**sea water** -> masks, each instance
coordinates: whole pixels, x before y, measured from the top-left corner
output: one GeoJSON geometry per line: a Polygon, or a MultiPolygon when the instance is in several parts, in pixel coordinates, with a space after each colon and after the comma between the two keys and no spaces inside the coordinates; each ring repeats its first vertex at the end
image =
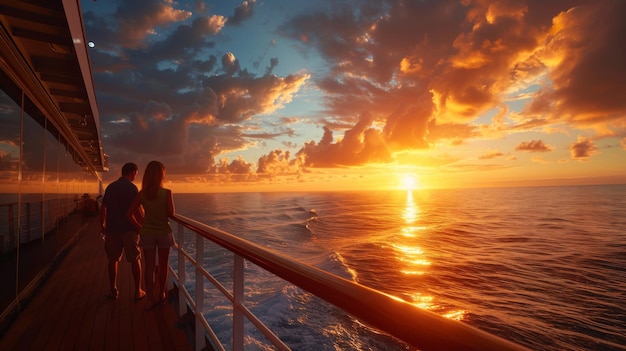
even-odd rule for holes
{"type": "MultiPolygon", "coordinates": [[[[176,212],[247,239],[339,276],[398,297],[413,304],[536,350],[626,350],[626,185],[507,188],[381,192],[241,193],[175,194],[176,212]]],[[[249,266],[246,270],[255,272],[246,275],[246,304],[294,350],[408,350],[409,346],[373,330],[333,306],[290,284],[249,266]]],[[[206,317],[227,345],[232,322],[227,300],[222,304],[210,299],[206,317]]],[[[206,251],[208,269],[228,277],[232,269],[230,261],[218,248],[206,251]]],[[[253,335],[246,338],[246,350],[271,349],[263,338],[253,335]]]]}

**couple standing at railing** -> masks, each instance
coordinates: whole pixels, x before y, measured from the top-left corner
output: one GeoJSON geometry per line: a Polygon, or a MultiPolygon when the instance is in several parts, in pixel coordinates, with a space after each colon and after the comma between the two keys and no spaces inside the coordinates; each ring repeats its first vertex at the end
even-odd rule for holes
{"type": "Polygon", "coordinates": [[[106,188],[100,213],[101,230],[105,237],[105,249],[108,259],[108,276],[111,290],[106,296],[112,299],[118,299],[117,278],[118,267],[124,252],[127,260],[130,264],[135,285],[135,299],[139,300],[147,296],[150,308],[167,302],[167,281],[169,252],[171,247],[176,245],[169,219],[175,213],[171,190],[163,188],[165,173],[165,166],[157,161],[151,161],[147,166],[143,176],[141,192],[133,183],[138,172],[137,164],[127,163],[122,168],[122,176],[106,188]],[[140,248],[145,260],[145,268],[142,273],[140,248]],[[141,276],[144,275],[146,291],[141,288],[141,276]],[[158,270],[155,264],[158,254],[158,270]]]}

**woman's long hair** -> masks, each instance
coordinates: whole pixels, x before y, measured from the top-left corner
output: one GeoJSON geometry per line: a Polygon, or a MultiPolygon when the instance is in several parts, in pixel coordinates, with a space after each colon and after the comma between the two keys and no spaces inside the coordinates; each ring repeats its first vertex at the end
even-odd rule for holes
{"type": "Polygon", "coordinates": [[[165,175],[165,166],[161,162],[157,161],[151,161],[147,166],[143,176],[142,185],[142,191],[145,192],[146,199],[151,200],[156,199],[158,189],[163,186],[163,182],[165,175]]]}

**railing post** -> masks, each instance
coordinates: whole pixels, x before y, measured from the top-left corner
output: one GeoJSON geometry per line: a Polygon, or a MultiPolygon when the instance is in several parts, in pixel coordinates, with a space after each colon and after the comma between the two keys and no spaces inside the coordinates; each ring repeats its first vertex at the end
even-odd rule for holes
{"type": "Polygon", "coordinates": [[[203,349],[205,345],[204,338],[204,328],[201,319],[204,309],[204,277],[199,267],[202,267],[204,260],[204,244],[203,237],[199,235],[196,235],[196,253],[195,298],[196,302],[195,313],[195,349],[199,351],[203,349]]]}
{"type": "Polygon", "coordinates": [[[41,230],[41,236],[42,242],[45,242],[45,235],[46,231],[45,224],[45,215],[44,206],[44,202],[43,198],[40,202],[41,206],[40,210],[41,230]]]}
{"type": "Polygon", "coordinates": [[[178,307],[179,317],[186,313],[186,308],[185,297],[183,292],[186,282],[185,260],[185,256],[182,251],[182,249],[184,246],[184,227],[182,223],[178,221],[177,232],[177,242],[179,246],[178,253],[178,277],[179,281],[178,294],[178,307]]]}
{"type": "Polygon", "coordinates": [[[244,260],[242,256],[234,254],[233,288],[233,348],[234,351],[243,351],[244,325],[244,317],[240,308],[244,302],[244,260]]]}
{"type": "MultiPolygon", "coordinates": [[[[7,251],[16,247],[15,244],[16,231],[15,228],[15,217],[13,205],[15,204],[10,204],[8,207],[8,215],[9,237],[9,248],[7,251]]],[[[19,202],[17,205],[19,206],[19,202]]]]}
{"type": "Polygon", "coordinates": [[[31,203],[29,202],[27,203],[26,204],[26,241],[27,243],[31,241],[31,203]]]}

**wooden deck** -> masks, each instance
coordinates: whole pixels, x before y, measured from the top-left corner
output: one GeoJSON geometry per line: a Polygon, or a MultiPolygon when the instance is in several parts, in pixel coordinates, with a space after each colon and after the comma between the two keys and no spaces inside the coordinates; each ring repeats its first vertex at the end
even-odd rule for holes
{"type": "Polygon", "coordinates": [[[107,277],[107,260],[103,247],[104,243],[99,234],[98,220],[94,217],[86,230],[80,234],[72,247],[52,272],[44,285],[34,295],[0,341],[0,350],[193,350],[189,328],[177,314],[172,303],[146,310],[147,303],[146,299],[135,301],[130,264],[123,258],[119,268],[118,285],[121,294],[117,300],[110,300],[105,295],[109,289],[107,277]]]}

